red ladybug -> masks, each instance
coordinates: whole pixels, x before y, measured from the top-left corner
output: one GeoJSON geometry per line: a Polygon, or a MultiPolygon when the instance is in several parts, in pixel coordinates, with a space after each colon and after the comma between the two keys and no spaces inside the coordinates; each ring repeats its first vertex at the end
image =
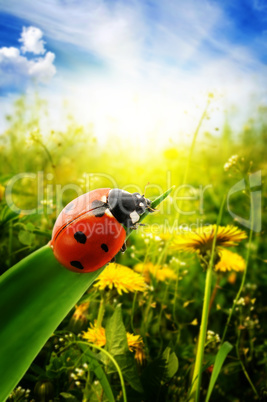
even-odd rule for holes
{"type": "Polygon", "coordinates": [[[125,190],[104,188],[92,191],[80,196],[71,202],[62,210],[55,223],[52,234],[51,246],[58,261],[63,265],[69,269],[76,272],[91,272],[96,270],[110,262],[119,251],[125,249],[126,230],[129,228],[135,228],[142,214],[147,210],[152,213],[151,201],[138,193],[130,193],[125,190]]]}

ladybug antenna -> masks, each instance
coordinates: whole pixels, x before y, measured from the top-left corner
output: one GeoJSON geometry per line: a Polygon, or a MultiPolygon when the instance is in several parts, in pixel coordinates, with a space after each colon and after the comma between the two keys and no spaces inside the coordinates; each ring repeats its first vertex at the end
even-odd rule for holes
{"type": "Polygon", "coordinates": [[[148,183],[145,185],[143,197],[145,197],[145,193],[148,186],[149,184],[150,186],[150,182],[146,182],[148,183]]]}
{"type": "MultiPolygon", "coordinates": [[[[149,212],[153,212],[158,211],[150,206],[147,207],[149,208],[147,208],[149,212]]],[[[143,197],[145,197],[145,193],[148,186],[149,186],[150,182],[146,182],[148,183],[145,185],[143,197]]]]}

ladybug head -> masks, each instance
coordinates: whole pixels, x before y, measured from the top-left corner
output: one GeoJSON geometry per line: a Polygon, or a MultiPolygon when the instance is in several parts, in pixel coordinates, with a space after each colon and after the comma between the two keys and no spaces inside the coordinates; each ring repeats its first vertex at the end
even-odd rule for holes
{"type": "Polygon", "coordinates": [[[138,193],[134,193],[132,194],[126,191],[118,189],[113,189],[109,192],[108,199],[108,206],[110,211],[117,220],[121,223],[128,228],[133,226],[139,221],[140,217],[146,210],[153,211],[151,207],[151,201],[142,195],[138,193]]]}

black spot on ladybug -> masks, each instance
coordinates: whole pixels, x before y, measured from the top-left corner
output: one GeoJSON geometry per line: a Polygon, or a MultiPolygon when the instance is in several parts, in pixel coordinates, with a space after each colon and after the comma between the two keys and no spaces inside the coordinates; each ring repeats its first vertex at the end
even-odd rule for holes
{"type": "Polygon", "coordinates": [[[110,251],[109,250],[107,245],[103,243],[102,245],[101,243],[101,248],[106,252],[110,251]]]}
{"type": "Polygon", "coordinates": [[[83,264],[82,266],[81,262],[77,261],[71,261],[70,264],[74,267],[81,270],[84,269],[83,264]]]}
{"type": "Polygon", "coordinates": [[[87,238],[85,234],[81,231],[77,231],[74,235],[75,240],[79,243],[84,244],[86,243],[87,238]]]}

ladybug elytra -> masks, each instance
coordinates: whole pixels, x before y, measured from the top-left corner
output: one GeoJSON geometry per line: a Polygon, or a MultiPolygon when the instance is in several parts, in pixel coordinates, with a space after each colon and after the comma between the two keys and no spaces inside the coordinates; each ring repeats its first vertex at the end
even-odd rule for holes
{"type": "Polygon", "coordinates": [[[151,201],[138,193],[130,193],[126,191],[118,189],[103,188],[94,190],[80,196],[71,202],[62,210],[55,223],[52,234],[51,246],[55,256],[58,261],[67,268],[76,272],[91,272],[100,268],[112,260],[119,251],[125,249],[126,230],[129,228],[136,228],[141,215],[147,210],[152,213],[151,201]]]}

